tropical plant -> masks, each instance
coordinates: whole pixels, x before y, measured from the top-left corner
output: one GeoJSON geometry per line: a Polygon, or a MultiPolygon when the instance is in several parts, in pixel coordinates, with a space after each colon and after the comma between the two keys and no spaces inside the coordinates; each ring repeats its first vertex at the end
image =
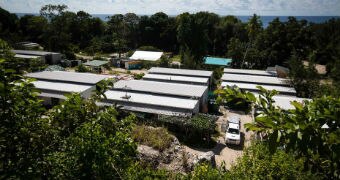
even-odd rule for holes
{"type": "Polygon", "coordinates": [[[288,152],[292,151],[299,158],[305,158],[305,169],[324,176],[324,178],[328,177],[339,178],[339,171],[340,141],[339,139],[340,135],[339,122],[338,118],[340,115],[340,99],[338,98],[326,97],[316,98],[310,101],[306,101],[302,104],[295,101],[291,102],[295,109],[285,111],[273,105],[272,96],[276,94],[275,92],[264,90],[266,89],[261,88],[261,95],[256,105],[264,111],[261,115],[255,118],[255,122],[245,125],[245,129],[268,135],[268,139],[270,152],[273,153],[280,147],[288,152]]]}
{"type": "Polygon", "coordinates": [[[227,86],[226,88],[220,89],[215,90],[214,94],[218,95],[217,100],[216,98],[216,103],[222,105],[226,105],[230,108],[232,109],[245,111],[247,114],[252,108],[252,102],[253,104],[256,100],[255,96],[251,93],[250,92],[241,90],[237,87],[233,87],[227,86]]]}

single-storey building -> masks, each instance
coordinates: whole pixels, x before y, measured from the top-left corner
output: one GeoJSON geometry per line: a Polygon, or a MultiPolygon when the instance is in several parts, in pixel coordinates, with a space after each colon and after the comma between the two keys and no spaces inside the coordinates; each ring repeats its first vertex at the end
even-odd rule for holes
{"type": "Polygon", "coordinates": [[[285,86],[289,87],[290,86],[287,79],[277,78],[278,77],[262,76],[255,75],[237,74],[225,74],[227,73],[223,74],[222,78],[221,78],[223,82],[245,83],[260,85],[264,85],[281,86],[285,86]]]}
{"type": "Polygon", "coordinates": [[[160,114],[176,116],[190,116],[199,112],[199,100],[193,99],[182,98],[148,94],[142,93],[132,92],[128,92],[124,90],[110,90],[105,92],[106,98],[101,104],[105,105],[109,105],[116,104],[121,105],[123,109],[130,111],[140,112],[154,114],[160,114]]]}
{"type": "Polygon", "coordinates": [[[147,71],[150,74],[167,75],[173,79],[174,76],[184,76],[192,78],[207,78],[208,80],[208,85],[210,85],[212,81],[212,77],[213,73],[212,71],[200,70],[183,69],[167,68],[157,67],[153,67],[147,71]]]}
{"type": "Polygon", "coordinates": [[[55,64],[59,64],[61,60],[61,55],[60,53],[52,52],[41,51],[25,50],[12,50],[13,53],[19,58],[31,58],[28,56],[35,57],[40,57],[46,65],[47,64],[51,64],[49,65],[55,64]]]}
{"type": "Polygon", "coordinates": [[[233,74],[248,75],[265,76],[276,76],[276,71],[259,70],[245,69],[236,69],[228,68],[224,68],[224,73],[227,74],[233,74]]]}
{"type": "Polygon", "coordinates": [[[89,68],[93,71],[101,72],[103,71],[102,67],[103,69],[103,66],[109,63],[109,61],[97,60],[91,60],[93,61],[89,61],[85,63],[82,64],[89,67],[91,67],[89,68]]]}
{"type": "Polygon", "coordinates": [[[257,88],[257,86],[261,86],[266,89],[269,90],[275,90],[279,92],[279,94],[290,95],[295,96],[296,94],[296,93],[295,89],[291,87],[281,86],[262,85],[258,84],[249,83],[245,83],[229,82],[222,82],[221,85],[221,87],[231,86],[236,86],[240,88],[241,89],[252,92],[257,92],[261,91],[257,88]]]}
{"type": "Polygon", "coordinates": [[[76,84],[85,85],[92,85],[90,86],[96,85],[99,81],[111,78],[114,78],[114,76],[105,75],[101,75],[90,73],[66,72],[68,71],[42,71],[40,72],[29,73],[25,75],[25,76],[37,79],[38,80],[48,81],[55,82],[59,82],[76,84]]]}
{"type": "Polygon", "coordinates": [[[96,88],[96,84],[100,81],[106,79],[111,78],[111,76],[91,74],[92,73],[82,73],[59,71],[43,71],[41,72],[29,73],[24,76],[37,79],[38,80],[33,82],[34,86],[40,91],[39,97],[41,97],[44,101],[43,103],[46,105],[55,105],[61,100],[65,99],[65,94],[71,93],[75,92],[80,93],[83,98],[87,98],[91,96],[93,92],[96,88]]]}
{"type": "Polygon", "coordinates": [[[57,82],[45,81],[39,81],[41,80],[32,82],[35,87],[40,91],[39,96],[43,101],[44,106],[45,105],[52,105],[52,106],[57,104],[62,100],[66,99],[65,94],[76,93],[80,93],[80,94],[83,98],[87,98],[91,96],[92,92],[95,88],[94,86],[68,83],[57,82]]]}
{"type": "Polygon", "coordinates": [[[200,107],[201,111],[207,110],[208,90],[207,86],[203,86],[183,84],[174,83],[160,82],[154,81],[134,80],[123,80],[116,82],[114,86],[114,90],[121,90],[127,92],[135,92],[153,95],[170,97],[174,97],[186,99],[195,99],[200,101],[200,107]]]}
{"type": "Polygon", "coordinates": [[[209,86],[209,78],[205,77],[193,77],[176,75],[158,74],[150,74],[150,73],[143,76],[143,80],[154,81],[164,82],[173,83],[185,84],[194,85],[209,86]]]}
{"type": "MultiPolygon", "coordinates": [[[[291,103],[292,101],[296,101],[300,103],[303,103],[305,101],[309,101],[312,99],[305,98],[301,98],[293,96],[277,95],[275,96],[273,96],[274,104],[274,105],[279,107],[280,108],[284,110],[287,110],[294,109],[294,107],[291,103]]],[[[260,94],[254,93],[254,94],[257,98],[259,95],[260,94]]]]}

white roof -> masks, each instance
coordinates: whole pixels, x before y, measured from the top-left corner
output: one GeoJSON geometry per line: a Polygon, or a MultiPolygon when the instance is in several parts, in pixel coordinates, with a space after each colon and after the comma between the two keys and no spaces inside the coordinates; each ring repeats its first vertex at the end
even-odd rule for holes
{"type": "Polygon", "coordinates": [[[288,83],[284,82],[287,80],[285,79],[274,77],[262,76],[248,75],[230,74],[223,74],[222,78],[220,78],[224,81],[231,82],[236,82],[251,83],[258,84],[277,85],[284,85],[288,83]]]}
{"type": "Polygon", "coordinates": [[[265,70],[258,70],[242,69],[236,69],[228,68],[224,68],[224,73],[237,74],[245,74],[252,75],[269,76],[273,76],[277,75],[272,73],[274,72],[263,71],[265,70]]]}
{"type": "Polygon", "coordinates": [[[13,57],[17,58],[30,59],[36,59],[41,57],[41,56],[27,55],[17,54],[13,57]]]}
{"type": "Polygon", "coordinates": [[[159,60],[163,54],[163,52],[147,51],[135,51],[135,53],[129,58],[135,60],[140,60],[155,61],[159,60]]]}
{"type": "Polygon", "coordinates": [[[206,77],[210,78],[211,77],[213,72],[211,71],[198,70],[182,69],[167,68],[157,67],[153,67],[147,72],[154,74],[160,74],[177,75],[181,75],[195,77],[206,77]]]}
{"type": "MultiPolygon", "coordinates": [[[[236,86],[240,88],[241,89],[243,89],[251,91],[258,91],[260,90],[256,88],[259,84],[242,83],[230,82],[222,82],[221,86],[223,87],[230,86],[236,86]]],[[[279,92],[292,94],[296,94],[296,92],[294,88],[281,86],[277,86],[263,85],[259,85],[261,86],[266,89],[269,90],[274,90],[274,89],[279,92]]]]}
{"type": "Polygon", "coordinates": [[[152,79],[153,80],[166,80],[172,82],[170,81],[186,82],[190,84],[190,83],[194,83],[207,84],[209,79],[207,78],[201,77],[197,77],[179,76],[168,75],[154,74],[147,74],[143,76],[143,79],[146,80],[152,79]]]}
{"type": "Polygon", "coordinates": [[[33,85],[38,89],[43,90],[47,90],[65,92],[70,93],[74,92],[78,92],[80,93],[92,87],[93,86],[85,85],[81,85],[66,83],[55,82],[43,81],[32,81],[33,85]]]}
{"type": "MultiPolygon", "coordinates": [[[[292,101],[296,101],[300,103],[303,103],[304,100],[308,100],[308,101],[311,99],[304,98],[300,98],[293,96],[275,95],[277,96],[273,96],[273,100],[276,102],[274,104],[282,109],[287,110],[294,109],[294,106],[289,103],[292,101]]],[[[259,95],[260,94],[254,93],[254,94],[257,98],[259,95]]]]}
{"type": "MultiPolygon", "coordinates": [[[[130,111],[140,112],[156,114],[160,114],[172,116],[191,116],[192,114],[193,113],[188,113],[171,110],[161,109],[149,107],[140,107],[128,105],[124,105],[122,108],[122,109],[130,111]]],[[[103,102],[99,102],[96,104],[101,105],[112,106],[112,104],[111,103],[103,102]]]]}
{"type": "Polygon", "coordinates": [[[145,94],[141,93],[128,92],[127,95],[132,97],[128,98],[130,99],[121,98],[126,96],[126,91],[110,90],[106,92],[105,93],[105,94],[108,100],[119,101],[124,102],[137,103],[142,104],[159,106],[168,107],[172,107],[176,108],[192,110],[195,109],[196,105],[198,104],[198,100],[186,99],[177,98],[171,97],[166,97],[162,96],[145,94]]]}
{"type": "Polygon", "coordinates": [[[192,97],[202,97],[202,96],[207,89],[207,87],[206,86],[202,86],[185,84],[172,83],[162,82],[153,81],[133,80],[123,80],[116,82],[114,85],[114,89],[122,89],[126,88],[126,90],[147,92],[161,94],[174,95],[192,97]]]}
{"type": "Polygon", "coordinates": [[[102,75],[88,73],[68,72],[64,71],[44,71],[40,72],[30,73],[26,74],[27,77],[35,78],[39,80],[56,81],[71,82],[78,83],[91,84],[93,85],[104,79],[112,78],[114,76],[102,75]]]}

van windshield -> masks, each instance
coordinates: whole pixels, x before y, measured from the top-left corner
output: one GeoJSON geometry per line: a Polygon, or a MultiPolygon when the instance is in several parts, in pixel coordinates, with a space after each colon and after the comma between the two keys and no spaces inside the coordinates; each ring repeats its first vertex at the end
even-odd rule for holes
{"type": "Polygon", "coordinates": [[[228,133],[235,134],[239,134],[239,130],[235,129],[229,128],[228,133]]]}

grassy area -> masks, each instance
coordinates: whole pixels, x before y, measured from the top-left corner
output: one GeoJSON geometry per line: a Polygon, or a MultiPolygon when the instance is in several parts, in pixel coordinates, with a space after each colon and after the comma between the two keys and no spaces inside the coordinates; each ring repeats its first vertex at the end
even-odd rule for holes
{"type": "Polygon", "coordinates": [[[155,128],[148,126],[143,125],[139,125],[134,128],[133,132],[133,136],[134,140],[141,144],[149,146],[161,151],[165,150],[165,149],[170,147],[171,143],[173,140],[173,136],[169,134],[166,128],[161,127],[155,128]]]}

